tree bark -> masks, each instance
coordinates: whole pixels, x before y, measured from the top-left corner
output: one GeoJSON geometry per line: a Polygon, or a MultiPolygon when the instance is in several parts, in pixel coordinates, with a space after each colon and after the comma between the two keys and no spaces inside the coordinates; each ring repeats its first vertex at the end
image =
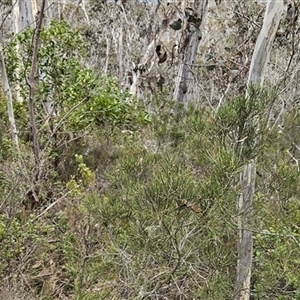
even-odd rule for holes
{"type": "Polygon", "coordinates": [[[19,148],[18,135],[15,120],[13,106],[12,92],[11,91],[7,75],[6,70],[3,53],[2,49],[2,45],[0,43],[0,66],[3,84],[3,89],[7,99],[7,107],[10,126],[11,136],[12,136],[12,140],[16,148],[18,155],[20,152],[19,148]]]}
{"type": "Polygon", "coordinates": [[[45,4],[46,0],[43,0],[37,21],[37,26],[33,38],[33,48],[32,61],[30,73],[27,82],[29,86],[29,94],[28,105],[30,120],[31,129],[33,144],[33,150],[35,159],[36,169],[39,165],[40,156],[40,152],[38,136],[38,131],[37,129],[35,115],[34,96],[36,85],[35,76],[37,68],[38,58],[39,39],[43,20],[45,4]]]}
{"type": "Polygon", "coordinates": [[[37,12],[37,1],[35,0],[27,0],[25,1],[18,1],[14,4],[15,1],[11,1],[13,2],[13,6],[14,24],[14,34],[18,34],[22,31],[27,27],[31,27],[34,28],[35,26],[35,19],[37,12]]]}
{"type": "MultiPolygon", "coordinates": [[[[250,286],[252,266],[253,256],[253,246],[252,219],[253,199],[255,190],[256,158],[254,158],[245,165],[243,171],[240,175],[240,184],[242,190],[238,198],[238,208],[239,212],[238,223],[238,231],[239,229],[237,248],[238,255],[237,266],[237,272],[235,288],[235,300],[250,300],[250,286]]],[[[262,28],[256,42],[251,63],[248,79],[248,87],[252,84],[263,85],[265,70],[268,62],[271,49],[285,5],[283,0],[271,0],[267,5],[262,28]]],[[[248,92],[245,96],[248,97],[248,92]]]]}
{"type": "Polygon", "coordinates": [[[245,165],[243,171],[240,175],[240,184],[242,188],[242,191],[238,198],[238,208],[239,212],[238,223],[238,238],[237,249],[238,255],[237,266],[236,289],[236,293],[235,300],[246,300],[250,299],[250,284],[252,267],[253,255],[253,250],[252,221],[252,212],[253,198],[255,190],[256,163],[254,158],[249,163],[245,165]]]}
{"type": "MultiPolygon", "coordinates": [[[[37,4],[36,0],[23,0],[19,1],[12,1],[13,23],[13,27],[15,36],[22,32],[25,28],[29,27],[34,28],[35,26],[35,17],[37,13],[37,4]]],[[[22,97],[19,91],[20,91],[21,87],[17,85],[16,92],[16,100],[19,102],[23,102],[24,99],[22,97]]],[[[17,51],[19,54],[19,45],[17,45],[17,51]]],[[[16,69],[16,72],[19,73],[19,69],[16,69]]]]}
{"type": "MultiPolygon", "coordinates": [[[[146,45],[145,46],[144,54],[141,59],[140,63],[136,66],[134,66],[134,69],[132,73],[132,82],[130,86],[129,90],[132,95],[137,96],[138,92],[139,83],[141,75],[141,70],[143,70],[148,64],[153,56],[156,44],[157,39],[159,35],[159,31],[155,29],[154,36],[151,40],[151,42],[146,45]]],[[[156,1],[158,2],[153,2],[153,6],[152,8],[150,21],[154,19],[161,4],[160,1],[156,1]]],[[[152,67],[153,67],[153,62],[147,69],[148,74],[150,72],[152,67]]],[[[166,26],[160,29],[162,33],[165,29],[166,26]]]]}
{"type": "MultiPolygon", "coordinates": [[[[174,100],[182,103],[186,106],[189,99],[189,89],[193,80],[193,67],[200,39],[199,34],[195,31],[189,31],[190,27],[188,26],[194,24],[188,24],[185,34],[186,34],[186,38],[183,47],[183,56],[182,63],[179,69],[177,77],[175,80],[175,87],[173,95],[174,100]]],[[[197,20],[196,25],[199,30],[202,23],[206,13],[208,5],[208,0],[195,0],[193,7],[193,11],[197,13],[197,20]]]]}

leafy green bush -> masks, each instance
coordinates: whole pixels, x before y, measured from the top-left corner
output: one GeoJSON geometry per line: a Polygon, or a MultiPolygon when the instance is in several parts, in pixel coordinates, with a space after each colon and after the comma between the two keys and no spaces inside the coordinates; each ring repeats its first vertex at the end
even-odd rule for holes
{"type": "MultiPolygon", "coordinates": [[[[138,101],[127,92],[122,90],[115,79],[106,75],[98,75],[96,71],[85,67],[84,62],[86,45],[79,31],[75,31],[65,22],[52,21],[48,27],[42,29],[38,54],[38,71],[36,75],[37,87],[35,94],[35,105],[36,121],[38,129],[39,144],[41,149],[41,158],[45,160],[44,169],[40,166],[41,177],[57,180],[68,180],[72,175],[73,168],[65,172],[67,162],[68,166],[75,164],[74,155],[91,150],[92,146],[85,147],[85,139],[98,134],[102,136],[104,131],[112,134],[116,129],[120,128],[129,132],[136,130],[139,125],[149,123],[149,117],[138,101]],[[63,157],[71,157],[71,161],[60,159],[63,157]],[[48,172],[47,168],[53,168],[55,172],[48,172]]],[[[5,54],[8,76],[15,95],[20,94],[25,100],[28,96],[29,87],[25,77],[28,73],[31,66],[30,62],[32,53],[31,44],[33,32],[30,28],[23,33],[17,36],[7,48],[5,54]]],[[[31,143],[30,125],[26,101],[15,103],[15,112],[18,132],[22,142],[27,145],[31,143]]]]}

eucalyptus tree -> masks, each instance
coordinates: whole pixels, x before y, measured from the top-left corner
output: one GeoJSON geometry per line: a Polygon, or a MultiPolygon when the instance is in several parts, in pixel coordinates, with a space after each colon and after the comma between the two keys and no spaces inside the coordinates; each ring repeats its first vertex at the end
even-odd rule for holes
{"type": "Polygon", "coordinates": [[[185,37],[182,48],[182,57],[179,68],[177,76],[175,80],[175,87],[173,96],[174,100],[187,104],[189,93],[189,87],[193,81],[193,66],[195,63],[199,42],[202,37],[202,33],[200,28],[205,16],[207,12],[208,4],[208,0],[197,0],[193,2],[193,9],[185,7],[185,14],[187,18],[187,24],[185,30],[185,37]]]}
{"type": "MultiPolygon", "coordinates": [[[[16,93],[13,95],[7,75],[4,57],[3,51],[4,43],[5,22],[8,18],[9,15],[12,11],[12,24],[14,36],[18,34],[28,27],[34,28],[35,24],[35,20],[37,12],[37,0],[31,0],[29,1],[12,1],[12,3],[2,3],[2,20],[1,29],[2,35],[0,39],[1,43],[0,50],[0,62],[2,78],[3,86],[7,99],[7,103],[8,113],[11,131],[13,141],[16,147],[19,152],[18,139],[18,135],[14,115],[13,102],[13,98],[15,98],[19,101],[24,101],[19,93],[20,87],[16,88],[16,93]]],[[[18,46],[15,51],[19,51],[18,46]]]]}
{"type": "Polygon", "coordinates": [[[10,126],[10,128],[12,139],[16,147],[17,152],[19,153],[19,148],[18,133],[15,120],[13,105],[13,98],[7,75],[6,69],[3,52],[2,45],[1,43],[0,45],[0,68],[2,79],[2,83],[4,94],[6,95],[7,101],[7,107],[10,126]]]}
{"type": "MultiPolygon", "coordinates": [[[[256,163],[256,156],[254,153],[249,157],[249,161],[245,165],[243,170],[240,175],[240,181],[241,191],[238,200],[238,207],[239,211],[238,222],[239,231],[238,242],[238,249],[237,272],[236,283],[235,300],[246,300],[250,299],[251,290],[250,285],[253,254],[253,235],[252,231],[253,205],[253,199],[255,191],[256,163]]],[[[284,9],[284,1],[273,0],[267,2],[265,15],[262,28],[258,37],[256,43],[252,58],[248,79],[248,86],[255,85],[262,86],[264,81],[264,77],[272,46],[284,9]]],[[[256,126],[255,130],[258,131],[258,121],[253,125],[256,126]]],[[[251,142],[255,144],[259,141],[255,140],[251,142]]],[[[247,93],[245,97],[249,97],[247,93]]]]}

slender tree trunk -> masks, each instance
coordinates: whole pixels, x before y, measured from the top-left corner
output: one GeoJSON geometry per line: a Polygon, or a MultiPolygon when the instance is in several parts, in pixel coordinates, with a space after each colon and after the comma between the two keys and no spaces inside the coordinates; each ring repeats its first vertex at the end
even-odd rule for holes
{"type": "Polygon", "coordinates": [[[200,27],[203,22],[207,9],[208,5],[208,0],[195,0],[193,7],[193,10],[196,14],[197,22],[188,24],[186,31],[186,38],[184,42],[183,49],[183,55],[182,64],[179,69],[177,77],[175,80],[175,87],[173,96],[173,100],[181,102],[187,105],[189,95],[189,91],[191,84],[193,80],[193,67],[199,43],[201,36],[199,36],[200,31],[200,27]],[[197,26],[197,30],[193,30],[193,26],[197,26]]]}
{"type": "MultiPolygon", "coordinates": [[[[13,22],[14,34],[17,35],[22,32],[25,28],[29,27],[34,28],[35,26],[35,19],[37,12],[37,4],[36,0],[17,0],[19,1],[12,0],[12,4],[13,10],[12,8],[13,16],[13,22]]],[[[19,91],[21,88],[17,86],[16,91],[16,100],[20,102],[23,102],[24,100],[20,94],[19,91]]],[[[19,52],[19,45],[17,45],[17,52],[19,52]]],[[[16,72],[19,72],[17,68],[16,72]]]]}
{"type": "Polygon", "coordinates": [[[103,70],[103,74],[104,72],[105,74],[108,72],[109,60],[110,53],[111,43],[110,38],[107,34],[105,38],[106,40],[106,54],[105,65],[103,70]]]}
{"type": "MultiPolygon", "coordinates": [[[[136,66],[135,67],[136,70],[132,72],[132,81],[131,85],[129,89],[131,94],[135,96],[138,94],[139,84],[140,79],[141,75],[141,71],[140,70],[145,68],[152,58],[155,51],[156,42],[159,35],[159,31],[155,29],[154,36],[151,40],[145,47],[144,54],[141,59],[140,64],[136,66]]],[[[152,5],[153,5],[151,13],[151,17],[150,20],[154,19],[161,4],[160,1],[155,2],[154,0],[152,5]]],[[[152,67],[153,67],[153,63],[147,68],[147,72],[150,72],[152,67]]],[[[160,29],[160,32],[162,32],[166,29],[167,25],[166,25],[160,29]]]]}
{"type": "Polygon", "coordinates": [[[33,48],[32,61],[30,73],[27,82],[29,86],[29,94],[28,105],[30,120],[31,129],[33,144],[33,149],[35,160],[36,166],[38,169],[40,157],[40,152],[38,136],[38,132],[36,124],[35,114],[34,95],[36,87],[36,83],[35,76],[37,68],[38,61],[38,57],[39,39],[43,20],[45,4],[46,0],[43,0],[42,3],[37,22],[37,27],[36,27],[33,39],[33,48]]]}
{"type": "Polygon", "coordinates": [[[6,70],[3,53],[2,48],[2,44],[0,44],[0,66],[3,84],[4,93],[5,93],[7,100],[8,117],[9,117],[10,128],[12,139],[13,142],[16,147],[16,148],[18,155],[20,151],[19,148],[18,135],[15,120],[13,107],[13,103],[12,94],[7,76],[6,70]]]}
{"type": "MultiPolygon", "coordinates": [[[[256,157],[245,165],[243,171],[240,175],[240,184],[242,190],[238,198],[238,207],[239,211],[238,226],[239,231],[237,249],[238,253],[236,282],[235,287],[235,300],[250,300],[250,288],[253,254],[252,216],[253,200],[255,189],[256,157]]],[[[263,85],[264,78],[264,74],[269,58],[269,56],[272,46],[284,8],[284,0],[273,0],[267,2],[267,5],[264,19],[263,26],[257,40],[254,51],[251,63],[248,80],[248,86],[252,84],[263,85]]]]}
{"type": "Polygon", "coordinates": [[[240,175],[240,184],[243,189],[241,193],[238,198],[238,208],[239,212],[238,223],[238,231],[239,229],[238,238],[237,249],[238,255],[237,266],[236,289],[235,300],[246,300],[250,299],[250,285],[252,266],[253,254],[253,250],[252,221],[252,212],[253,198],[255,190],[256,160],[254,159],[245,165],[243,171],[240,175]]]}
{"type": "Polygon", "coordinates": [[[123,62],[124,64],[123,57],[123,50],[124,46],[123,37],[123,31],[124,29],[121,25],[119,29],[120,30],[119,33],[118,57],[119,63],[119,78],[120,82],[122,81],[123,77],[123,62]]]}

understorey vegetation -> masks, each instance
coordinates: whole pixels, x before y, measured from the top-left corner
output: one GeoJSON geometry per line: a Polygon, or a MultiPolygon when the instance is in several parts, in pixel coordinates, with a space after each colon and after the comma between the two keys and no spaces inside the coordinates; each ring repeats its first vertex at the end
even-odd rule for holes
{"type": "MultiPolygon", "coordinates": [[[[209,84],[187,105],[174,101],[170,95],[169,77],[156,73],[155,89],[149,82],[150,88],[141,95],[130,93],[127,85],[118,78],[87,63],[96,52],[87,36],[87,27],[74,29],[67,21],[51,21],[41,29],[38,44],[34,44],[35,30],[28,28],[13,38],[3,50],[7,77],[13,97],[13,108],[17,138],[12,138],[12,123],[8,115],[8,93],[3,83],[0,96],[0,299],[56,299],[96,300],[101,299],[230,299],[234,298],[238,255],[239,211],[237,199],[245,187],[241,185],[240,176],[244,166],[251,158],[256,160],[255,189],[250,230],[253,235],[253,261],[251,281],[251,299],[300,299],[300,172],[299,101],[296,97],[286,105],[282,99],[282,90],[268,80],[264,88],[254,85],[249,86],[246,93],[242,73],[220,83],[231,91],[209,102],[205,90],[209,89],[209,84]],[[37,63],[33,86],[30,81],[35,45],[37,52],[37,63]],[[34,121],[30,116],[29,97],[33,94],[34,121]]],[[[202,69],[194,76],[217,77],[225,72],[215,61],[221,58],[216,55],[208,59],[214,67],[202,69]]],[[[122,67],[116,63],[113,67],[121,73],[122,67]]],[[[143,72],[139,82],[146,82],[146,76],[143,72]]]]}

